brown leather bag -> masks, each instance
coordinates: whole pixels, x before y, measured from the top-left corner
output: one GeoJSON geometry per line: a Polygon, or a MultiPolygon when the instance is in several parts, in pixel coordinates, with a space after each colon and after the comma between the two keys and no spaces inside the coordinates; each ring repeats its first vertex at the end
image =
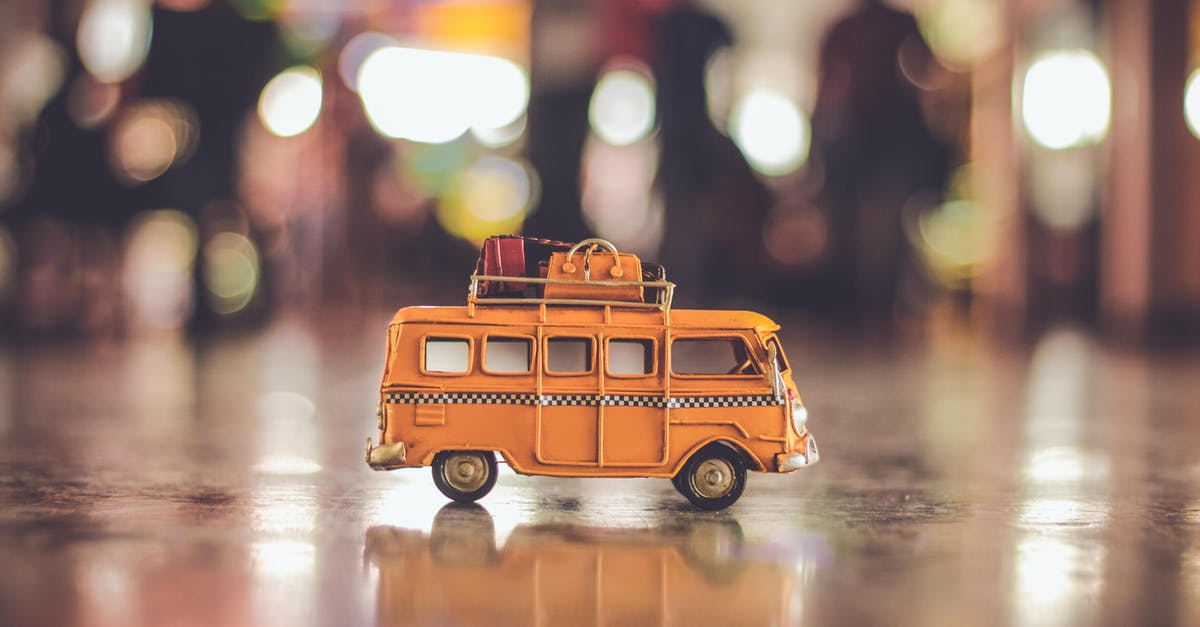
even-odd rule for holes
{"type": "Polygon", "coordinates": [[[545,299],[556,299],[608,300],[626,302],[643,302],[643,288],[636,284],[642,281],[642,272],[640,259],[636,255],[619,253],[613,244],[602,239],[592,238],[578,243],[568,252],[553,252],[550,258],[547,278],[571,281],[567,283],[548,283],[545,287],[545,299]],[[597,281],[631,283],[628,285],[601,285],[597,281]]]}

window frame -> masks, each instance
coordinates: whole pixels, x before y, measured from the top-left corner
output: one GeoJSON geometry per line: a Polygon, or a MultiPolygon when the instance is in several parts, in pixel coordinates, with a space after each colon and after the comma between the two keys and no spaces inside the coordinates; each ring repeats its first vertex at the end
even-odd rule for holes
{"type": "Polygon", "coordinates": [[[660,360],[658,348],[659,344],[656,337],[650,336],[635,336],[613,335],[604,338],[604,372],[607,377],[622,379],[633,379],[656,378],[659,373],[659,364],[660,360]],[[610,348],[612,340],[623,341],[649,341],[651,353],[651,369],[650,373],[628,374],[620,374],[611,372],[610,359],[610,348]]]}
{"type": "Polygon", "coordinates": [[[777,335],[770,335],[763,343],[764,348],[769,348],[769,346],[772,342],[775,344],[777,352],[777,358],[779,361],[781,367],[779,371],[782,374],[790,371],[790,363],[785,354],[781,343],[777,335]]]}
{"type": "Polygon", "coordinates": [[[564,334],[544,335],[543,340],[543,347],[541,364],[543,374],[548,376],[567,377],[592,376],[596,374],[598,357],[596,337],[594,335],[574,334],[564,334]],[[559,339],[586,340],[590,343],[589,366],[586,371],[552,371],[549,367],[550,350],[549,345],[550,341],[559,339]]]}
{"type": "Polygon", "coordinates": [[[485,334],[482,339],[480,357],[480,370],[485,374],[493,376],[528,376],[534,373],[537,362],[537,342],[534,336],[515,333],[485,334]],[[487,368],[487,353],[489,341],[493,339],[527,340],[529,349],[529,362],[526,371],[494,371],[487,368]]]}
{"type": "Polygon", "coordinates": [[[475,352],[474,337],[466,334],[444,333],[426,333],[420,339],[419,371],[422,375],[438,377],[463,377],[472,374],[474,370],[474,358],[475,352]],[[427,369],[427,344],[430,339],[441,340],[465,340],[468,346],[467,363],[467,369],[462,372],[451,372],[431,370],[427,369]]]}
{"type": "Polygon", "coordinates": [[[670,376],[686,379],[697,379],[720,378],[739,380],[758,380],[763,378],[762,369],[762,364],[759,359],[751,344],[743,334],[733,333],[712,334],[682,335],[671,337],[669,346],[671,367],[670,376]],[[679,340],[737,340],[741,341],[747,355],[753,362],[759,372],[750,374],[727,374],[723,373],[711,374],[679,373],[674,370],[676,362],[674,358],[674,343],[679,340]]]}

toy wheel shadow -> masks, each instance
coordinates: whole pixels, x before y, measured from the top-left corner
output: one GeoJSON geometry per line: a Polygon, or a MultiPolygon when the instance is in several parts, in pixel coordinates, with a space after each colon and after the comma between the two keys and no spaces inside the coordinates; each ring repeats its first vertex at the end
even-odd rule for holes
{"type": "Polygon", "coordinates": [[[737,520],[730,518],[712,519],[708,517],[689,521],[672,528],[671,532],[676,538],[676,545],[684,560],[694,569],[704,575],[706,579],[716,582],[726,582],[735,579],[745,566],[743,558],[744,532],[737,520]]]}
{"type": "Polygon", "coordinates": [[[435,563],[442,565],[465,566],[480,566],[494,563],[497,558],[494,521],[489,512],[481,506],[473,503],[449,503],[441,508],[433,519],[429,541],[431,555],[435,563]]]}

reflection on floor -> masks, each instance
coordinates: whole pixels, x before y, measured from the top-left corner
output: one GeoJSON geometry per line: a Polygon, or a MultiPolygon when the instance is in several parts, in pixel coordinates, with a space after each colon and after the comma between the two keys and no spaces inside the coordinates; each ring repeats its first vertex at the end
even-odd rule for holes
{"type": "Polygon", "coordinates": [[[684,519],[649,529],[621,529],[568,524],[521,525],[498,548],[492,517],[482,506],[450,504],[440,509],[429,532],[385,526],[371,527],[366,534],[366,555],[379,572],[378,623],[382,625],[467,624],[542,625],[792,625],[788,614],[795,570],[780,561],[749,560],[741,525],[733,518],[684,519]]]}
{"type": "Polygon", "coordinates": [[[145,337],[117,345],[67,341],[0,347],[0,625],[160,625],[587,624],[1023,624],[1200,624],[1200,355],[1112,350],[1078,329],[1053,329],[1028,346],[998,343],[943,324],[921,341],[880,343],[783,320],[787,352],[822,445],[822,462],[805,472],[782,476],[751,473],[743,499],[723,513],[697,512],[663,479],[561,479],[517,476],[504,465],[496,489],[476,508],[448,508],[426,469],[373,473],[362,462],[362,440],[374,431],[383,329],[390,311],[310,322],[289,319],[245,335],[191,341],[180,335],[145,337]]]}

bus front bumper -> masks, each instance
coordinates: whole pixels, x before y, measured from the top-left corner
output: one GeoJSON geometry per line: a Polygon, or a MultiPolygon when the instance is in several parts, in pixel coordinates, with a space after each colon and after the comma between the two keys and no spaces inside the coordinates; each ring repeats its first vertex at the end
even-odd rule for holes
{"type": "Polygon", "coordinates": [[[795,451],[776,455],[777,467],[779,472],[791,472],[815,464],[819,459],[819,453],[815,439],[810,432],[805,439],[804,452],[795,451]]]}
{"type": "Polygon", "coordinates": [[[366,450],[366,462],[373,470],[390,470],[401,466],[405,463],[407,454],[405,446],[401,441],[391,444],[382,444],[378,446],[372,446],[372,439],[367,437],[366,450]]]}

